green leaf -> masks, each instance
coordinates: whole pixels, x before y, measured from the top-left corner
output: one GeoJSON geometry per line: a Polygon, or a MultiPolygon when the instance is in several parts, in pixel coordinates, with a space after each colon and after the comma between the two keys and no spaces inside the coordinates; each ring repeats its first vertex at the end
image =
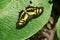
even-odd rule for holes
{"type": "Polygon", "coordinates": [[[6,1],[8,0],[0,0],[0,9],[2,9],[10,4],[11,0],[6,1]]]}
{"type": "Polygon", "coordinates": [[[45,24],[48,20],[50,16],[52,7],[52,4],[49,4],[48,1],[50,0],[37,0],[37,1],[35,0],[31,0],[32,2],[32,4],[29,3],[30,0],[4,0],[0,0],[0,40],[22,40],[26,39],[30,37],[41,29],[45,24]],[[39,6],[43,6],[44,8],[43,14],[39,17],[30,21],[24,28],[20,29],[16,29],[16,23],[18,19],[18,16],[20,11],[25,9],[28,5],[39,6]]]}
{"type": "Polygon", "coordinates": [[[57,33],[59,40],[60,40],[60,19],[59,17],[57,24],[57,33]]]}

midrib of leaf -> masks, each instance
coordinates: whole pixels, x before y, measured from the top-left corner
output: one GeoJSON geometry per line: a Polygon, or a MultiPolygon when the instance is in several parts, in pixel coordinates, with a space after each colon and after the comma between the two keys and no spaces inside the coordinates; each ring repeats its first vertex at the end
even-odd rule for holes
{"type": "Polygon", "coordinates": [[[7,8],[10,7],[8,6],[12,4],[14,0],[10,0],[12,1],[8,4],[7,5],[7,6],[2,9],[3,11],[7,8]]]}
{"type": "Polygon", "coordinates": [[[7,11],[10,5],[14,3],[12,2],[15,2],[15,0],[11,0],[4,8],[0,10],[0,15],[1,13],[0,18],[3,18],[2,14],[3,16],[3,14],[6,15],[7,13],[4,14],[3,12],[9,12],[7,11]]]}

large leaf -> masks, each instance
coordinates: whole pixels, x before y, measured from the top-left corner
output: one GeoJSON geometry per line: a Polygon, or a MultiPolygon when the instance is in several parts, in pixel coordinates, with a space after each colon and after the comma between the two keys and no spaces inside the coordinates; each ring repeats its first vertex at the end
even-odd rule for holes
{"type": "Polygon", "coordinates": [[[32,2],[32,4],[29,3],[30,0],[4,0],[0,0],[0,40],[23,40],[30,37],[31,36],[41,29],[45,24],[48,20],[50,16],[52,7],[52,5],[47,2],[50,0],[36,0],[38,1],[34,0],[31,0],[32,2]],[[16,23],[18,19],[18,16],[20,11],[25,9],[28,5],[39,6],[43,6],[44,8],[43,14],[39,17],[30,21],[24,28],[20,29],[16,29],[16,23]]]}

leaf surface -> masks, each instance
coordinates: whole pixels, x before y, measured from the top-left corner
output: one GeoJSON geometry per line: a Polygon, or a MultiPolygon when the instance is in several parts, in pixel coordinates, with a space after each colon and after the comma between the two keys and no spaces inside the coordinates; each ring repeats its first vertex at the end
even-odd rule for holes
{"type": "Polygon", "coordinates": [[[32,1],[32,4],[28,3],[31,1],[29,0],[0,0],[0,40],[22,40],[26,39],[30,37],[37,32],[47,23],[51,13],[52,6],[53,5],[48,3],[49,0],[36,0],[38,1],[34,0],[30,0],[32,1]],[[16,29],[16,23],[18,19],[19,12],[22,10],[23,10],[28,6],[30,5],[35,6],[43,6],[44,8],[43,14],[37,18],[30,21],[24,28],[20,29],[16,29]]]}

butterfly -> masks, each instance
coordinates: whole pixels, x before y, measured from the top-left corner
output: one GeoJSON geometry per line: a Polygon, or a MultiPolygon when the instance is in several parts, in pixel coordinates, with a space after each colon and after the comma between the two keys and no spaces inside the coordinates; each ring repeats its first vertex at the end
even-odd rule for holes
{"type": "Polygon", "coordinates": [[[27,7],[26,8],[26,9],[19,12],[19,16],[17,17],[19,17],[17,22],[16,25],[17,28],[21,28],[25,26],[29,21],[35,18],[36,18],[42,14],[44,8],[43,7],[39,7],[29,6],[27,7]]]}

